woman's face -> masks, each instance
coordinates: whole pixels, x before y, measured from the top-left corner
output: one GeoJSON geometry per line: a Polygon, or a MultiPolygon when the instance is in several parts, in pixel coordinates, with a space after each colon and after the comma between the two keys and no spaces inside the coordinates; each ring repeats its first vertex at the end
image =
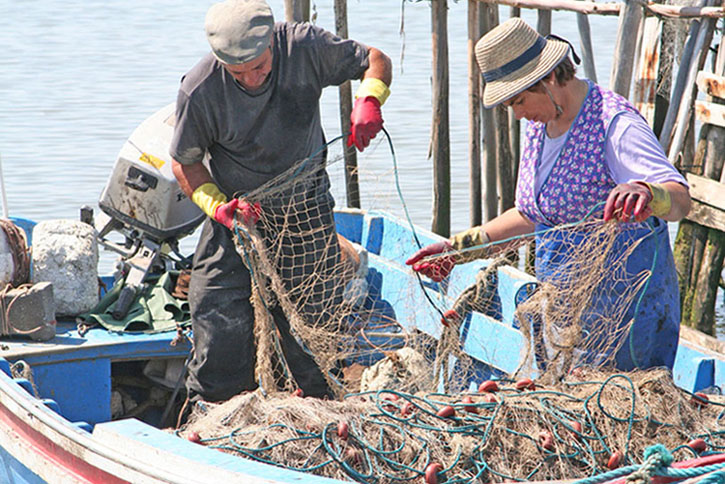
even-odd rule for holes
{"type": "Polygon", "coordinates": [[[502,103],[506,107],[512,108],[517,121],[523,118],[530,121],[539,122],[546,124],[557,116],[557,109],[545,90],[540,87],[532,91],[531,89],[523,91],[512,98],[502,103]]]}

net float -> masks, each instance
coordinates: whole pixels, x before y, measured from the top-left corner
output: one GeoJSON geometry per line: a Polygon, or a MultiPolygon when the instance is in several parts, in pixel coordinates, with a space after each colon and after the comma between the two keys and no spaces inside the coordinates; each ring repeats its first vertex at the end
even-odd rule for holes
{"type": "Polygon", "coordinates": [[[571,421],[570,424],[574,432],[573,433],[574,437],[578,440],[581,440],[581,438],[583,430],[582,424],[578,421],[571,421]]]}
{"type": "Polygon", "coordinates": [[[499,391],[499,387],[496,381],[488,380],[481,383],[478,388],[478,392],[481,393],[495,392],[499,391]]]}
{"type": "Polygon", "coordinates": [[[383,409],[389,412],[393,412],[396,410],[396,406],[391,403],[396,401],[400,398],[397,395],[393,394],[387,394],[383,396],[382,395],[381,399],[384,403],[385,402],[382,406],[383,409]]]}
{"type": "Polygon", "coordinates": [[[698,453],[700,453],[706,450],[707,448],[707,444],[705,440],[701,438],[697,438],[687,443],[687,447],[688,446],[698,453]]]}
{"type": "Polygon", "coordinates": [[[441,320],[442,324],[447,327],[452,323],[458,322],[460,319],[460,315],[453,309],[449,309],[443,313],[441,320]]]}
{"type": "MultiPolygon", "coordinates": [[[[477,414],[479,413],[479,408],[474,405],[464,405],[464,410],[467,412],[477,414]]],[[[462,403],[467,404],[471,404],[475,403],[472,398],[472,397],[469,396],[465,396],[461,401],[462,403]]]]}
{"type": "Polygon", "coordinates": [[[498,401],[496,397],[491,393],[487,393],[483,395],[482,400],[486,403],[498,403],[498,401]]]}
{"type": "Polygon", "coordinates": [[[436,415],[443,418],[448,418],[454,416],[455,416],[455,408],[449,405],[447,405],[438,410],[438,411],[436,415]]]}
{"type": "Polygon", "coordinates": [[[550,451],[554,450],[554,441],[553,436],[550,431],[545,430],[539,431],[538,437],[539,445],[543,448],[550,451]]]}
{"type": "Polygon", "coordinates": [[[348,439],[349,433],[349,427],[348,423],[344,421],[340,421],[338,424],[337,430],[337,434],[341,439],[346,440],[348,439]]]}
{"type": "Polygon", "coordinates": [[[532,391],[536,389],[535,384],[530,378],[525,378],[518,380],[515,384],[515,388],[518,390],[532,390],[532,391]]]}
{"type": "Polygon", "coordinates": [[[613,470],[620,467],[624,458],[624,457],[621,451],[616,451],[611,454],[608,460],[607,464],[607,468],[613,470]]]}
{"type": "Polygon", "coordinates": [[[187,440],[193,443],[201,444],[201,438],[198,432],[194,431],[191,431],[187,436],[187,440]]]}
{"type": "Polygon", "coordinates": [[[700,392],[696,392],[691,399],[691,403],[696,406],[699,407],[704,407],[708,405],[709,403],[709,397],[704,393],[700,392]]]}
{"type": "Polygon", "coordinates": [[[292,392],[291,395],[294,397],[304,397],[304,393],[302,389],[300,388],[298,388],[292,392]]]}
{"type": "Polygon", "coordinates": [[[344,460],[351,463],[355,464],[359,464],[363,462],[362,456],[362,452],[358,449],[353,448],[348,446],[344,453],[344,460]]]}
{"type": "Polygon", "coordinates": [[[438,475],[442,470],[442,465],[438,463],[432,463],[427,466],[425,473],[425,477],[424,477],[426,484],[438,484],[438,475]]]}
{"type": "Polygon", "coordinates": [[[400,410],[401,415],[403,416],[407,416],[412,414],[415,408],[415,407],[410,401],[406,401],[402,406],[400,410]]]}

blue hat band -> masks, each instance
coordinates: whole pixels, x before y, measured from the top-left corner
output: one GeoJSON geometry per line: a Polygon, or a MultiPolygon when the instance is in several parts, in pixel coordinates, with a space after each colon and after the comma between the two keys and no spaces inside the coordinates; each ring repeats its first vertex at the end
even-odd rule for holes
{"type": "Polygon", "coordinates": [[[495,81],[504,77],[518,70],[524,66],[539,55],[546,45],[547,41],[543,37],[539,36],[534,44],[519,56],[511,61],[497,68],[482,73],[484,79],[487,83],[495,81]]]}

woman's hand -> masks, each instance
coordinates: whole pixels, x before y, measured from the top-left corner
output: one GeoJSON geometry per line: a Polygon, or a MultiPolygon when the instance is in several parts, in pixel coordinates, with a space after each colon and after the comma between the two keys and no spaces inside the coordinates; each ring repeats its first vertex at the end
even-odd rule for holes
{"type": "Polygon", "coordinates": [[[406,265],[411,265],[413,270],[426,276],[436,282],[440,282],[449,275],[456,263],[456,259],[453,253],[453,246],[447,239],[427,246],[418,251],[406,261],[406,265]],[[428,257],[446,253],[451,251],[451,255],[436,257],[428,261],[421,261],[428,257]]]}
{"type": "Polygon", "coordinates": [[[623,222],[629,222],[633,216],[635,221],[640,222],[645,220],[652,215],[652,210],[649,205],[653,198],[653,196],[648,186],[641,182],[618,184],[610,193],[606,202],[604,210],[604,220],[607,221],[614,219],[623,222]]]}

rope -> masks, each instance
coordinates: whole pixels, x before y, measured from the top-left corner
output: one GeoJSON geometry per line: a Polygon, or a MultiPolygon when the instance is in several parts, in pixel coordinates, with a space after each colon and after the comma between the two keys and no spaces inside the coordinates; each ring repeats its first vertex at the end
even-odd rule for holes
{"type": "Polygon", "coordinates": [[[673,462],[673,457],[662,444],[657,444],[646,449],[644,456],[645,460],[638,470],[627,477],[626,482],[634,484],[649,484],[652,478],[659,469],[669,466],[673,462]]]}
{"type": "Polygon", "coordinates": [[[30,256],[26,238],[25,232],[8,219],[0,219],[0,225],[6,237],[9,245],[14,267],[10,283],[13,287],[18,287],[23,284],[28,282],[30,273],[30,256]]]}

